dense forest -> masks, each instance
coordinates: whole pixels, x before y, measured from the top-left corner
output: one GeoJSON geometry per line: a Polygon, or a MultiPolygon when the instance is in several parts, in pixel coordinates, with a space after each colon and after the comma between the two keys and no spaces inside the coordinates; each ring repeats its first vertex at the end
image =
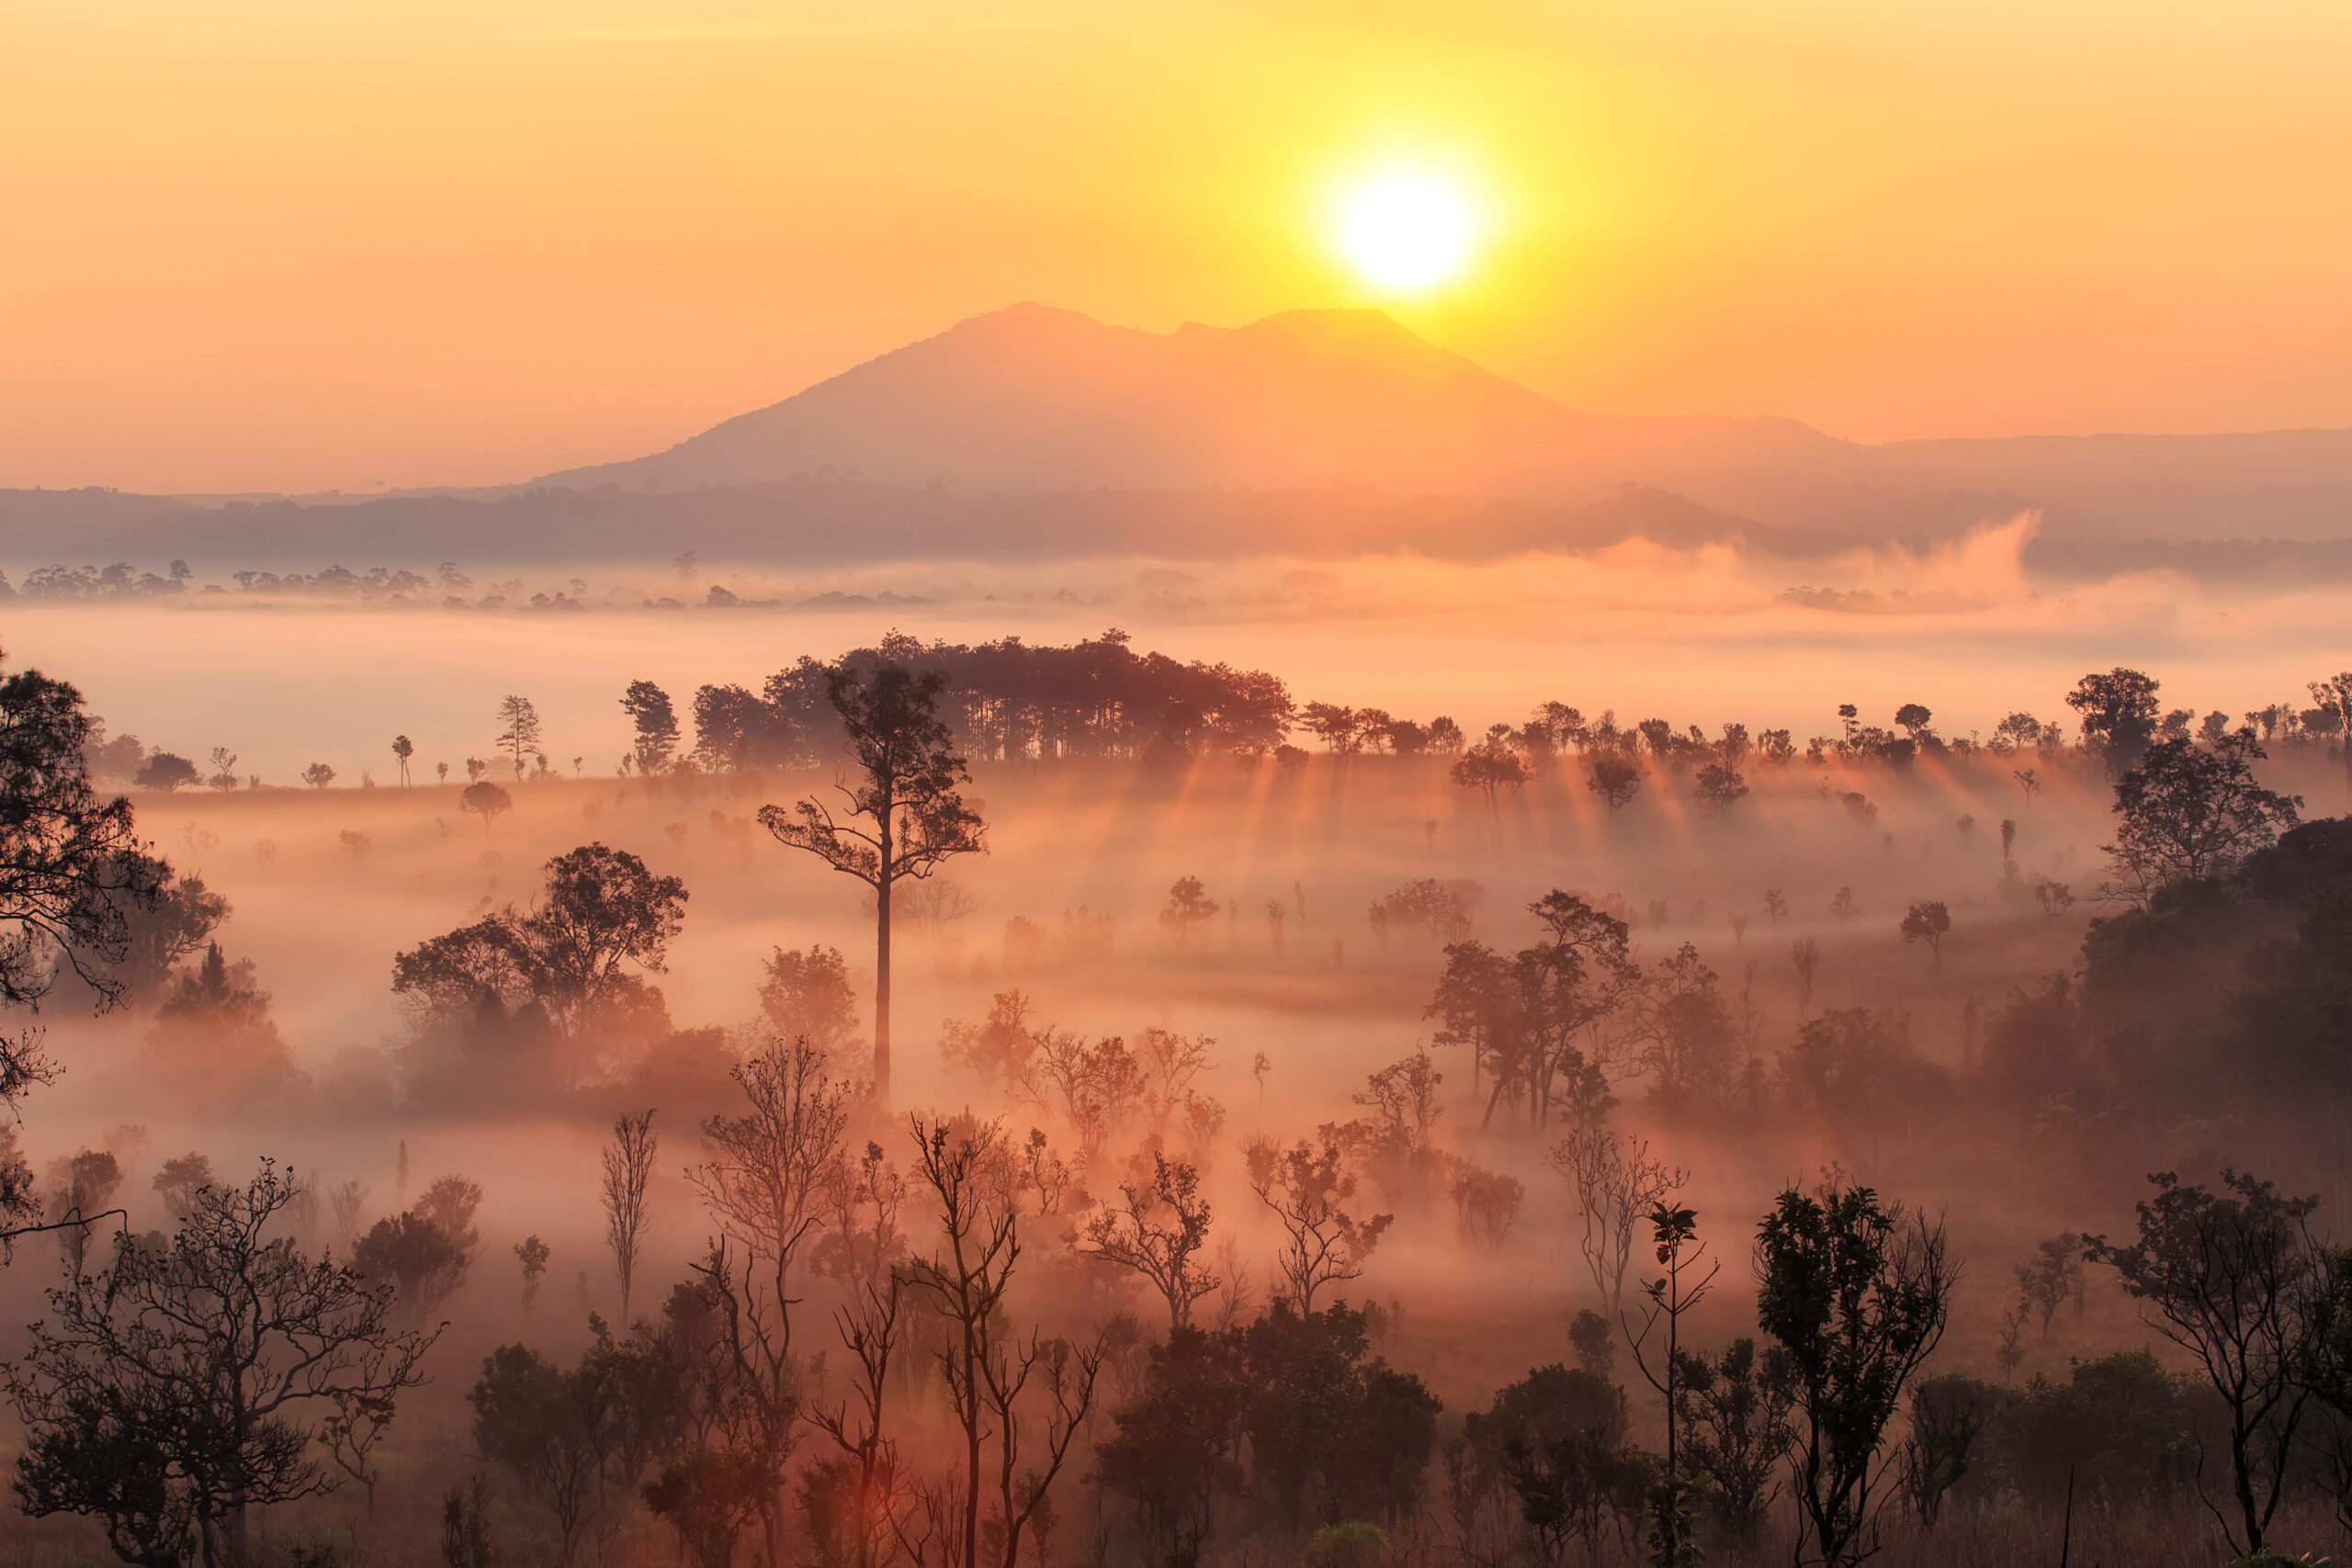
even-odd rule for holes
{"type": "Polygon", "coordinates": [[[2352,673],[2235,714],[2172,707],[2151,675],[2116,667],[1965,737],[1915,702],[1883,717],[1826,703],[1822,733],[1621,719],[1551,701],[1501,723],[1296,701],[1277,675],[1138,652],[1116,631],[1067,647],[885,640],[746,684],[625,688],[626,756],[570,759],[528,696],[508,695],[469,755],[431,762],[407,737],[285,786],[106,729],[70,684],[28,670],[0,676],[0,998],[21,1013],[0,1057],[0,1186],[13,1499],[6,1562],[933,1565],[2123,1562],[2211,1563],[2340,1550],[2352,1525],[2352,1260],[2335,1223],[2352,1190],[2352,820],[2323,808],[2352,788],[2352,673]]]}

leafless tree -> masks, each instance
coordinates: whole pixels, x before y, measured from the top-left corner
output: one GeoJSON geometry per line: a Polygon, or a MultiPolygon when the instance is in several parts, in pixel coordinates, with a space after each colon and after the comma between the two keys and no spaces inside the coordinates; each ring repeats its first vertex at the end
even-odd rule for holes
{"type": "Polygon", "coordinates": [[[350,1179],[331,1190],[328,1195],[339,1247],[347,1256],[361,1233],[369,1190],[356,1179],[350,1179]]]}
{"type": "Polygon", "coordinates": [[[909,1266],[908,1278],[945,1321],[947,1344],[935,1353],[966,1450],[958,1520],[934,1508],[934,1526],[959,1549],[947,1560],[979,1568],[982,1541],[978,1511],[989,1441],[994,1439],[993,1483],[1001,1531],[989,1545],[1000,1568],[1017,1568],[1023,1535],[1032,1526],[1073,1450],[1091,1406],[1105,1352],[1100,1337],[1088,1348],[1031,1333],[1024,1341],[1012,1326],[1002,1307],[1020,1255],[1020,1186],[1006,1175],[1014,1163],[998,1123],[912,1118],[919,1180],[939,1205],[940,1247],[909,1266]],[[1045,1398],[1044,1427],[1034,1445],[1023,1398],[1034,1382],[1045,1398]]]}
{"type": "Polygon", "coordinates": [[[695,1271],[716,1308],[718,1349],[729,1391],[730,1438],[736,1447],[756,1454],[776,1483],[760,1500],[759,1512],[770,1563],[783,1562],[786,1467],[798,1437],[804,1375],[792,1346],[790,1279],[799,1249],[823,1220],[827,1179],[839,1156],[850,1091],[830,1076],[824,1052],[804,1039],[773,1043],[734,1069],[747,1105],[740,1114],[709,1116],[701,1128],[707,1160],[686,1173],[719,1230],[719,1238],[695,1271]]]}
{"type": "Polygon", "coordinates": [[[1800,1020],[1804,1018],[1809,1010],[1820,961],[1820,951],[1817,940],[1809,937],[1799,939],[1792,943],[1792,961],[1799,981],[1800,1020]]]}
{"type": "Polygon", "coordinates": [[[604,1148],[602,1200],[607,1221],[607,1239],[613,1252],[621,1290],[623,1325],[630,1322],[632,1288],[639,1247],[648,1223],[647,1194],[659,1144],[650,1125],[655,1112],[650,1109],[637,1115],[624,1114],[614,1122],[614,1141],[604,1148]]]}
{"type": "Polygon", "coordinates": [[[1325,1138],[1317,1145],[1302,1140],[1287,1149],[1272,1140],[1258,1137],[1245,1147],[1249,1185],[1282,1226],[1285,1241],[1277,1266],[1301,1314],[1312,1313],[1315,1295],[1326,1286],[1358,1278],[1394,1217],[1385,1213],[1360,1220],[1345,1207],[1354,1196],[1357,1178],[1346,1168],[1342,1150],[1334,1139],[1325,1138]]]}
{"type": "Polygon", "coordinates": [[[829,1438],[854,1468],[854,1493],[847,1515],[847,1555],[835,1559],[840,1568],[883,1568],[894,1558],[902,1538],[908,1489],[896,1442],[884,1434],[884,1397],[892,1354],[903,1338],[901,1279],[890,1272],[880,1282],[865,1281],[854,1291],[852,1301],[834,1313],[842,1344],[857,1365],[852,1382],[859,1412],[853,1419],[848,1399],[831,1406],[814,1405],[809,1423],[829,1438]]]}
{"type": "Polygon", "coordinates": [[[1193,1303],[1220,1288],[1217,1278],[1193,1262],[1208,1237],[1211,1206],[1198,1192],[1198,1171],[1188,1162],[1170,1163],[1157,1152],[1153,1154],[1154,1179],[1148,1184],[1130,1180],[1120,1184],[1120,1201],[1103,1204],[1088,1222],[1085,1252],[1140,1274],[1163,1295],[1170,1314],[1171,1329],[1189,1325],[1193,1303]]]}
{"type": "Polygon", "coordinates": [[[1650,1155],[1646,1141],[1598,1125],[1575,1132],[1550,1149],[1549,1161],[1570,1186],[1582,1226],[1578,1247],[1611,1314],[1622,1314],[1623,1285],[1637,1229],[1644,1219],[1688,1183],[1689,1171],[1667,1167],[1650,1155]]]}

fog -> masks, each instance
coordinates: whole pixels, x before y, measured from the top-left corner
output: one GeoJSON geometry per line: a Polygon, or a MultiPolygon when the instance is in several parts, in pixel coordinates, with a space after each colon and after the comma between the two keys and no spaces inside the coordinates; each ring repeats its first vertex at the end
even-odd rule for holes
{"type": "MultiPolygon", "coordinates": [[[[1549,1156],[1577,1118],[1503,1101],[1436,1006],[1451,941],[1514,953],[1540,941],[1533,903],[1560,889],[1630,927],[1629,957],[1653,986],[1687,943],[1721,1002],[1721,1079],[1689,1104],[1668,1098],[1630,1023],[1592,1026],[1615,1104],[1595,1122],[1690,1173],[1681,1193],[1724,1275],[1679,1332],[1707,1348],[1758,1333],[1750,1248],[1777,1192],[1858,1180],[1943,1223],[1962,1270],[1929,1370],[2009,1389],[2156,1339],[2105,1269],[2044,1333],[2016,1331],[2017,1267],[2052,1235],[2128,1232],[2149,1170],[2210,1182],[2233,1164],[2324,1196],[2324,1228],[2346,1192],[2342,1153],[2304,1134],[2335,1102],[2279,1097],[2275,1080],[2197,1074],[2111,1051],[2112,1015],[2065,1046],[1987,1046],[2051,975],[2082,976],[2086,931],[2136,902],[2114,890],[2115,784],[2064,699],[2086,674],[2129,665],[2162,681],[2159,706],[2244,723],[2341,664],[2340,594],[2222,594],[2175,578],[2126,578],[2045,596],[2019,566],[2030,516],[1942,546],[1871,549],[1802,569],[1730,547],[1682,552],[1645,544],[1470,568],[1407,558],[1217,566],[1133,560],[1000,570],[946,563],[795,580],[698,570],[743,600],[897,594],[887,605],[644,609],[688,581],[668,566],[586,572],[594,610],[391,609],[229,593],[158,605],[16,604],[0,629],[9,665],[73,681],[110,735],[196,762],[225,748],[232,788],[132,789],[140,836],[229,905],[209,939],[262,991],[284,1055],[248,1034],[174,1035],[156,984],[106,1014],[63,985],[39,1018],[63,1076],[23,1104],[22,1152],[44,1174],[82,1148],[113,1151],[132,1230],[171,1228],[154,1181],[163,1160],[195,1149],[232,1185],[269,1156],[326,1190],[363,1182],[362,1231],[453,1173],[481,1184],[477,1253],[383,1450],[372,1509],[353,1486],[262,1511],[269,1551],[330,1545],[351,1562],[438,1562],[444,1504],[481,1477],[501,1561],[557,1562],[563,1551],[537,1483],[478,1450],[469,1393],[496,1345],[525,1342],[568,1367],[589,1343],[588,1312],[625,1328],[597,1185],[615,1116],[652,1109],[659,1146],[632,1315],[652,1323],[719,1230],[687,1171],[712,1157],[696,1128],[741,1108],[726,1069],[775,1041],[760,989],[776,953],[838,949],[856,1010],[830,1070],[866,1074],[876,958],[872,894],[761,828],[757,809],[831,794],[843,764],[622,770],[638,739],[620,700],[632,681],[662,687],[694,748],[693,694],[881,642],[1072,644],[1117,626],[1138,651],[1278,675],[1291,697],[1455,723],[1474,743],[1499,722],[1527,776],[1489,792],[1457,782],[1453,752],[1334,754],[1242,757],[1208,743],[1156,754],[972,761],[964,795],[985,820],[985,852],[950,860],[897,919],[888,1103],[853,1096],[848,1140],[912,1171],[909,1112],[1001,1116],[1016,1144],[1036,1127],[1098,1206],[1160,1152],[1195,1166],[1211,1210],[1200,1323],[1249,1323],[1270,1306],[1280,1234],[1250,1185],[1245,1146],[1363,1119],[1367,1077],[1422,1054],[1442,1078],[1431,1154],[1519,1180],[1525,1201],[1498,1245],[1468,1235],[1442,1181],[1416,1187],[1364,1157],[1349,1207],[1395,1222],[1323,1299],[1382,1306],[1374,1348],[1442,1402],[1418,1502],[1379,1522],[1400,1562],[1634,1561],[1638,1523],[1622,1508],[1548,1549],[1523,1539],[1510,1500],[1449,1506],[1442,1446],[1530,1369],[1577,1359],[1568,1327],[1581,1308],[1610,1315],[1636,1447],[1657,1450],[1664,1421],[1615,1316],[1585,1261],[1576,1195],[1549,1156]],[[594,842],[684,884],[683,922],[654,971],[666,1021],[572,1039],[559,1073],[449,1075],[414,998],[394,994],[394,957],[505,908],[531,910],[553,858],[594,842]],[[950,1065],[942,1044],[1017,990],[1035,1036],[1206,1038],[1194,1094],[1224,1112],[1209,1131],[1117,1117],[1091,1166],[1069,1105],[950,1065]],[[1888,1025],[1895,1061],[1860,1099],[1797,1103],[1790,1055],[1805,1023],[1857,1009],[1888,1025]],[[1640,792],[1613,812],[1588,781],[1607,743],[1526,739],[1545,702],[1624,727],[1662,716],[1679,751],[1645,753],[1640,792]],[[1792,733],[1785,761],[1747,753],[1743,795],[1710,810],[1692,785],[1729,724],[1792,733]],[[535,704],[547,770],[512,766],[494,743],[506,695],[535,704]],[[1374,918],[1382,900],[1418,883],[1451,889],[1454,931],[1374,918]],[[553,1254],[535,1312],[522,1306],[514,1247],[534,1235],[553,1254]],[[511,793],[511,810],[482,817],[459,803],[469,758],[511,793]],[[2064,734],[1991,745],[2019,711],[2064,734]],[[1933,903],[1949,932],[1906,939],[1905,914],[1933,903]],[[1875,754],[1867,734],[1941,739],[1875,754]],[[390,747],[413,739],[408,784],[390,747]]],[[[2192,1489],[2145,1498],[2118,1481],[2075,1520],[1990,1483],[1937,1533],[1894,1505],[1879,1526],[1903,1562],[2013,1561],[2071,1539],[2107,1561],[2215,1561],[2192,1489]]],[[[1150,1384],[1141,1348],[1114,1361],[1052,1496],[1062,1523],[1022,1562],[1183,1561],[1094,1457],[1150,1384]]],[[[1079,1263],[1086,1211],[1035,1216],[1006,1311],[1081,1344],[1116,1312],[1164,1338],[1168,1310],[1133,1272],[1079,1263]]],[[[1216,1489],[1192,1550],[1218,1563],[1303,1560],[1325,1525],[1240,1485],[1216,1489]]],[[[962,1462],[923,1337],[891,1375],[889,1416],[910,1498],[962,1462]]],[[[2274,717],[2259,779],[2320,819],[2345,809],[2340,738],[2274,717]]],[[[659,1464],[601,1488],[575,1562],[663,1563],[684,1550],[637,1494],[659,1464]]],[[[832,1284],[809,1275],[794,1332],[811,1408],[849,1393],[832,1284]]],[[[21,1240],[0,1287],[13,1355],[60,1269],[50,1236],[21,1240]]],[[[2178,961],[2228,989],[2249,942],[2293,929],[2271,911],[2178,961]]],[[[60,1518],[8,1524],[42,1563],[101,1560],[96,1535],[60,1518]]],[[[2299,1545],[2339,1540],[2321,1483],[2298,1469],[2284,1515],[2299,1545]]],[[[1716,1543],[1726,1561],[1784,1560],[1795,1517],[1784,1497],[1754,1541],[1716,1543]]],[[[914,1256],[936,1246],[935,1200],[910,1190],[899,1222],[914,1256]]],[[[792,1512],[787,1562],[839,1550],[792,1512]]],[[[835,1452],[806,1437],[786,1474],[835,1452]]],[[[336,1224],[314,1216],[303,1245],[333,1245],[336,1224]]]]}

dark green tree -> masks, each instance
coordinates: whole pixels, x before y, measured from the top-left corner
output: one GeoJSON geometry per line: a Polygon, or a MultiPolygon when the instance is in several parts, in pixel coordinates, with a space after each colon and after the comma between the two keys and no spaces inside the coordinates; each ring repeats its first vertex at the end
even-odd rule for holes
{"type": "Polygon", "coordinates": [[[1942,1226],[1901,1205],[1883,1203],[1871,1189],[1831,1184],[1814,1194],[1786,1190],[1759,1226],[1757,1254],[1758,1325],[1784,1350],[1795,1415],[1794,1479],[1799,1515],[1798,1560],[1849,1568],[1872,1552],[1885,1476],[1882,1442],[1909,1382],[1943,1336],[1955,1273],[1942,1226]]]}
{"type": "Polygon", "coordinates": [[[2143,1303],[2145,1321],[2194,1361],[2226,1409],[2231,1483],[2236,1519],[2207,1500],[2237,1554],[2257,1556],[2290,1480],[2295,1438],[2310,1393],[2310,1380],[2301,1374],[2309,1361],[2315,1302],[2327,1277],[2325,1260],[2305,1228],[2317,1199],[2285,1197],[2269,1182],[2225,1168],[2220,1194],[2165,1172],[2150,1178],[2156,1192],[2136,1206],[2139,1240],[2126,1247],[2086,1236],[2086,1259],[2114,1268],[2126,1292],[2143,1303]]]}

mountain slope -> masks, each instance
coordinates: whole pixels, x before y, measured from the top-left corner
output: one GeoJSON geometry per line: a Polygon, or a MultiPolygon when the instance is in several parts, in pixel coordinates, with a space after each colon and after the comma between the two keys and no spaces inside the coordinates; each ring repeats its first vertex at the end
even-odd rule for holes
{"type": "Polygon", "coordinates": [[[1091,490],[1298,489],[1356,486],[1477,497],[1578,495],[1620,482],[1768,457],[1823,457],[1845,445],[1784,420],[1618,419],[1575,412],[1422,340],[1376,310],[1294,310],[1230,331],[1190,324],[1166,335],[1105,325],[1075,312],[1026,303],[966,321],[945,333],[879,356],[765,409],[735,417],[657,456],[547,475],[536,483],[649,489],[755,483],[830,470],[888,483],[1030,494],[1091,490]]]}

